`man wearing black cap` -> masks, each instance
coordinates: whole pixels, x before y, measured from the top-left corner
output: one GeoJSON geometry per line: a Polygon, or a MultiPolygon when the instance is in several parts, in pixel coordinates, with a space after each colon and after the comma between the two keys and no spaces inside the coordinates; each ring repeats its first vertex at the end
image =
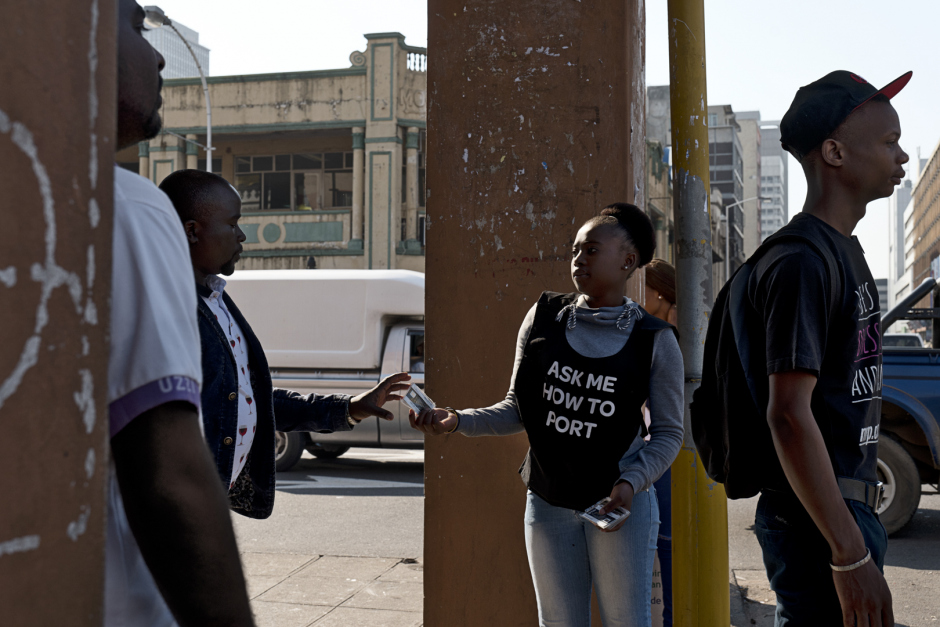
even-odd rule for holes
{"type": "MultiPolygon", "coordinates": [[[[807,180],[807,197],[802,211],[759,254],[748,283],[748,304],[762,321],[767,379],[767,419],[780,465],[772,463],[759,500],[755,525],[770,583],[778,597],[776,626],[893,626],[891,595],[882,573],[887,537],[876,513],[881,492],[876,473],[877,447],[881,408],[881,338],[879,298],[861,246],[852,233],[872,200],[889,196],[901,181],[908,156],[899,146],[900,123],[890,100],[910,81],[910,71],[879,91],[857,74],[838,70],[800,89],[781,123],[781,144],[799,160],[807,180]]],[[[761,363],[752,350],[751,364],[761,363]]]]}

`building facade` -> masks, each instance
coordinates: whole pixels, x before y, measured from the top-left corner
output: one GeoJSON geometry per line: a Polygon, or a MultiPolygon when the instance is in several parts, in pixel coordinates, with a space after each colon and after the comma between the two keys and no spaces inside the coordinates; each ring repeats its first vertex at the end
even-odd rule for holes
{"type": "Polygon", "coordinates": [[[761,242],[789,222],[788,191],[788,178],[789,154],[781,147],[779,121],[761,121],[761,211],[761,242]]]}
{"type": "Polygon", "coordinates": [[[710,180],[711,189],[720,191],[727,222],[729,265],[731,273],[746,261],[745,235],[746,225],[743,206],[744,194],[744,170],[743,151],[739,135],[741,128],[730,105],[708,106],[708,121],[710,180]]]}
{"type": "MultiPolygon", "coordinates": [[[[909,249],[904,262],[910,264],[910,288],[919,285],[924,279],[932,276],[936,278],[940,267],[940,200],[940,146],[937,147],[927,161],[913,186],[913,201],[909,205],[909,218],[906,214],[905,228],[908,235],[905,242],[909,249]]],[[[919,306],[930,306],[928,297],[919,306]]]]}
{"type": "MultiPolygon", "coordinates": [[[[157,29],[144,31],[144,37],[164,57],[166,64],[161,74],[164,79],[199,77],[199,69],[197,65],[185,44],[175,32],[168,25],[157,29]]],[[[193,51],[205,75],[209,77],[210,50],[206,47],[199,44],[199,33],[174,20],[173,25],[182,37],[186,39],[193,51]]]]}
{"type": "Polygon", "coordinates": [[[762,209],[762,138],[760,112],[756,111],[735,112],[735,117],[740,127],[739,138],[742,149],[743,175],[743,201],[741,205],[744,216],[744,249],[746,257],[750,256],[758,247],[762,241],[762,225],[761,221],[762,209]]]}
{"type": "MultiPolygon", "coordinates": [[[[398,268],[424,271],[426,80],[426,49],[408,46],[400,33],[366,34],[367,50],[350,54],[350,68],[309,72],[213,77],[208,80],[212,104],[212,168],[235,187],[242,199],[241,227],[248,237],[238,268],[398,268]]],[[[118,161],[129,168],[134,160],[140,173],[157,183],[174,171],[185,168],[205,169],[206,118],[201,82],[197,79],[166,80],[163,95],[164,134],[118,155],[118,161]]]]}
{"type": "Polygon", "coordinates": [[[893,307],[898,300],[898,294],[904,287],[909,288],[909,281],[905,281],[905,213],[913,197],[913,185],[911,179],[907,177],[895,191],[889,199],[888,216],[888,255],[887,298],[888,308],[893,307]]]}

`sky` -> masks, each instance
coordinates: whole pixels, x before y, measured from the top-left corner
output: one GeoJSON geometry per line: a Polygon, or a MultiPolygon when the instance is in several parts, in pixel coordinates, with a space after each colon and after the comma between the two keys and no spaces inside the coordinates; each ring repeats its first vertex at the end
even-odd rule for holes
{"type": "MultiPolygon", "coordinates": [[[[938,74],[930,41],[934,41],[940,17],[940,3],[933,0],[902,0],[890,3],[880,0],[705,0],[706,24],[706,64],[709,104],[730,104],[735,111],[760,110],[763,119],[778,120],[785,112],[798,88],[836,69],[851,70],[879,88],[911,69],[914,73],[911,83],[893,100],[902,124],[901,145],[914,159],[919,146],[922,158],[928,158],[940,139],[940,117],[935,97],[938,74]]],[[[405,35],[407,44],[424,47],[427,41],[427,0],[348,0],[342,2],[319,0],[268,0],[265,4],[243,0],[159,0],[167,16],[200,32],[200,43],[211,49],[210,74],[217,75],[297,71],[349,67],[349,53],[366,48],[365,33],[395,31],[405,35]]],[[[668,84],[666,0],[647,0],[646,79],[648,85],[668,84]]],[[[888,275],[887,200],[873,202],[855,232],[862,244],[875,278],[888,275]]],[[[801,209],[806,189],[799,166],[791,156],[789,197],[791,217],[801,209]]]]}

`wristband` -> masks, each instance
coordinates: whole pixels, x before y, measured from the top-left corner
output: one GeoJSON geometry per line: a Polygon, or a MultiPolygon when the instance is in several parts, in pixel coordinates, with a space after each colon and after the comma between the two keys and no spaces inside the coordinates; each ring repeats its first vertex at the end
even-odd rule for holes
{"type": "Polygon", "coordinates": [[[831,569],[837,572],[848,572],[859,568],[869,562],[871,558],[871,554],[870,549],[868,549],[865,557],[855,563],[843,566],[838,566],[834,564],[830,563],[831,569]]]}
{"type": "Polygon", "coordinates": [[[460,418],[459,413],[454,409],[450,407],[445,407],[444,409],[455,416],[458,422],[455,424],[454,428],[449,431],[445,432],[445,434],[451,434],[455,432],[459,428],[460,418]]]}

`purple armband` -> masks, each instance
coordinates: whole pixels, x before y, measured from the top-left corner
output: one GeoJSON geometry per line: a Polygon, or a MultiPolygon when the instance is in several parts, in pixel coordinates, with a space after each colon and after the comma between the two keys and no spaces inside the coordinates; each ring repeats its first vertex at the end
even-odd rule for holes
{"type": "Polygon", "coordinates": [[[168,402],[177,401],[189,402],[198,410],[200,406],[200,395],[199,384],[191,378],[182,376],[170,376],[152,382],[138,388],[109,404],[109,415],[110,435],[111,439],[136,417],[149,410],[168,402]]]}

